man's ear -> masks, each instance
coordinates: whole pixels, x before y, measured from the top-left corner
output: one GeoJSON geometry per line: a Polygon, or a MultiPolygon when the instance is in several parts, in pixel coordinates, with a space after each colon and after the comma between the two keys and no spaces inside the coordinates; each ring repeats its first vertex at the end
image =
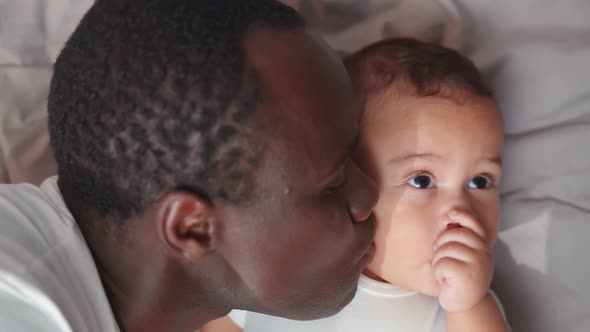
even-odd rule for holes
{"type": "Polygon", "coordinates": [[[219,220],[215,219],[214,208],[205,200],[197,195],[191,193],[180,191],[175,191],[164,196],[158,203],[157,222],[161,231],[161,236],[165,244],[172,250],[189,260],[195,262],[212,251],[215,247],[219,220]]]}

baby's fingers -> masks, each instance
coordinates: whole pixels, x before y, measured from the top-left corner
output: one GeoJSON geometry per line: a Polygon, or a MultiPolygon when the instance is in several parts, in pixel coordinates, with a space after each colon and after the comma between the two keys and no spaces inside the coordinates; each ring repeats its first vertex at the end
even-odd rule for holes
{"type": "Polygon", "coordinates": [[[450,242],[458,242],[464,244],[464,245],[476,250],[487,250],[488,246],[484,239],[480,238],[475,232],[468,228],[451,228],[443,231],[435,241],[433,246],[433,250],[437,251],[436,250],[443,245],[450,242]]]}
{"type": "Polygon", "coordinates": [[[444,257],[438,260],[434,265],[433,263],[433,269],[436,280],[442,285],[444,284],[448,286],[452,285],[454,280],[464,273],[467,268],[467,263],[450,257],[444,257]]]}
{"type": "Polygon", "coordinates": [[[487,239],[487,235],[484,229],[476,219],[474,215],[467,211],[460,209],[455,208],[450,211],[448,215],[451,221],[460,225],[461,227],[470,229],[483,239],[487,239]]]}
{"type": "Polygon", "coordinates": [[[440,259],[447,258],[451,258],[455,260],[467,263],[471,263],[477,260],[478,254],[476,250],[458,242],[449,242],[444,244],[437,250],[435,252],[433,256],[432,263],[433,266],[437,264],[440,259]]]}

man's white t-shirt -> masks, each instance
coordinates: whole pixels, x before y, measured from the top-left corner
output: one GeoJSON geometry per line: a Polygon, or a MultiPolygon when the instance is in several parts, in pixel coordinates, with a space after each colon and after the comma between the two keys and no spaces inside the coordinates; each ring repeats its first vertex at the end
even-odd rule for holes
{"type": "Polygon", "coordinates": [[[230,318],[246,332],[364,332],[446,332],[446,321],[444,311],[440,306],[437,298],[424,295],[418,292],[405,290],[390,284],[373,280],[363,275],[359,280],[356,296],[349,305],[335,315],[327,318],[311,321],[296,321],[255,313],[235,310],[230,313],[230,318]]]}
{"type": "Polygon", "coordinates": [[[67,208],[57,186],[57,177],[46,180],[40,187],[29,185],[0,185],[0,332],[99,332],[115,332],[119,331],[97,271],[94,261],[77,224],[67,208]]]}

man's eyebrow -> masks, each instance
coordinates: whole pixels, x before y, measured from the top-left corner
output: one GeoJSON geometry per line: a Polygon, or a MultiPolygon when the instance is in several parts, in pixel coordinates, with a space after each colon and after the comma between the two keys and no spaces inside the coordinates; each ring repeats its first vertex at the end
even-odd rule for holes
{"type": "Polygon", "coordinates": [[[442,157],[438,155],[430,153],[409,153],[399,156],[395,157],[389,160],[388,164],[395,164],[412,160],[413,159],[442,159],[442,157]]]}

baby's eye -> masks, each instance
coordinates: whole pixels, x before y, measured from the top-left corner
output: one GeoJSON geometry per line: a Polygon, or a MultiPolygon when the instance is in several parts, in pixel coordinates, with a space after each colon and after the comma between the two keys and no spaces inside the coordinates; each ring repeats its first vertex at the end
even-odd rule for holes
{"type": "Polygon", "coordinates": [[[492,180],[489,178],[485,176],[478,176],[473,179],[472,179],[468,185],[469,189],[485,189],[489,188],[492,184],[492,180]]]}
{"type": "Polygon", "coordinates": [[[430,176],[425,174],[420,174],[418,175],[413,177],[408,180],[407,183],[408,184],[413,187],[420,189],[427,189],[432,187],[433,186],[433,182],[430,176]]]}

